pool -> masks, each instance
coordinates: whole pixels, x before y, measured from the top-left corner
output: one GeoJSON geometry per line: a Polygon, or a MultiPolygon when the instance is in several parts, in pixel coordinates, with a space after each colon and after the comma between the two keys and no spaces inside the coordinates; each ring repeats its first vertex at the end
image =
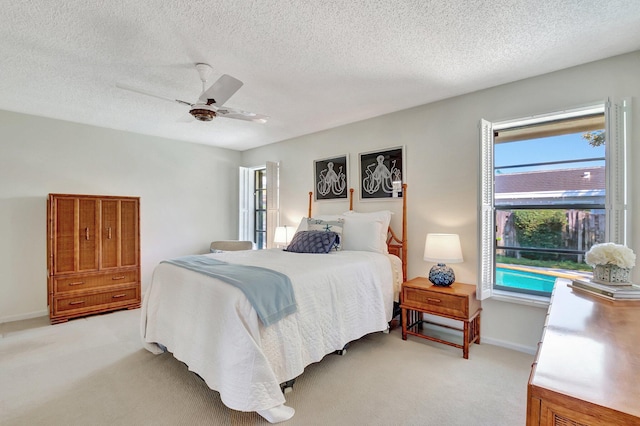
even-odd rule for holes
{"type": "Polygon", "coordinates": [[[496,284],[500,286],[539,292],[550,293],[553,289],[554,283],[557,277],[551,275],[541,274],[513,269],[497,267],[496,270],[496,284]]]}

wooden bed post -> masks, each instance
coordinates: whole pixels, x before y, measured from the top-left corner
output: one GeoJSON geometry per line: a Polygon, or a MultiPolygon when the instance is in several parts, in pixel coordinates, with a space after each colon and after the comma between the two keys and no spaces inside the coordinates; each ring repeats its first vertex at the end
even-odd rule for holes
{"type": "Polygon", "coordinates": [[[407,281],[407,249],[408,245],[407,240],[407,193],[407,185],[405,182],[402,186],[403,199],[402,236],[402,257],[401,257],[403,268],[403,277],[404,281],[407,281]]]}
{"type": "Polygon", "coordinates": [[[308,194],[309,194],[308,209],[308,216],[306,217],[311,218],[312,216],[312,198],[313,192],[310,191],[308,194]]]}

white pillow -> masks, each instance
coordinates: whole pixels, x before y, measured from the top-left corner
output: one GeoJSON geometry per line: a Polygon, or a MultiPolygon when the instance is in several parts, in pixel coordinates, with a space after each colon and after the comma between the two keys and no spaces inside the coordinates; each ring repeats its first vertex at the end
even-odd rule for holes
{"type": "MultiPolygon", "coordinates": [[[[338,221],[338,220],[343,218],[343,216],[341,215],[317,215],[319,216],[315,216],[311,219],[317,219],[327,221],[338,221]]],[[[296,230],[296,232],[309,230],[307,225],[308,221],[309,218],[305,217],[303,217],[300,222],[298,227],[296,230]]]]}
{"type": "Polygon", "coordinates": [[[296,233],[307,230],[307,217],[302,217],[302,218],[295,232],[296,233]]]}
{"type": "MultiPolygon", "coordinates": [[[[344,213],[345,221],[345,226],[350,219],[380,222],[381,226],[378,232],[379,244],[380,250],[375,250],[384,253],[388,253],[388,247],[386,243],[387,240],[388,230],[391,218],[392,212],[387,210],[367,213],[363,213],[352,211],[348,211],[344,213]]],[[[344,236],[345,241],[348,236],[344,236]]]]}
{"type": "Polygon", "coordinates": [[[380,239],[381,232],[383,228],[383,221],[354,217],[345,215],[345,219],[342,236],[342,250],[367,251],[382,253],[387,253],[386,241],[380,239]]]}

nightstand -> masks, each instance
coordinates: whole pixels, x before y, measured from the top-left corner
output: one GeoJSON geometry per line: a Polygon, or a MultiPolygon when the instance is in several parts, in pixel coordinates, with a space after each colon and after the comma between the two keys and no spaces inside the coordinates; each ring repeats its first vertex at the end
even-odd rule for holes
{"type": "Polygon", "coordinates": [[[463,350],[463,357],[468,360],[469,345],[474,342],[480,345],[480,323],[481,303],[476,297],[476,285],[455,282],[449,287],[434,286],[427,278],[419,277],[403,283],[401,292],[402,328],[402,339],[407,340],[407,334],[417,336],[429,340],[449,345],[463,350]],[[462,331],[462,344],[456,343],[428,334],[424,324],[434,324],[439,327],[462,331]],[[444,325],[424,320],[422,314],[429,314],[463,322],[463,328],[458,328],[448,325],[444,325]]]}

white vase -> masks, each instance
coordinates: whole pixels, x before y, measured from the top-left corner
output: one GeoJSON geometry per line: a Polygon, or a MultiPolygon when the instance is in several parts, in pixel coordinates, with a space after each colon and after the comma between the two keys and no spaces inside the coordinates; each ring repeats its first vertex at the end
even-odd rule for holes
{"type": "Polygon", "coordinates": [[[593,281],[604,284],[611,285],[622,285],[629,284],[630,280],[630,274],[631,268],[622,268],[615,265],[606,264],[604,265],[595,265],[593,273],[593,281]]]}

